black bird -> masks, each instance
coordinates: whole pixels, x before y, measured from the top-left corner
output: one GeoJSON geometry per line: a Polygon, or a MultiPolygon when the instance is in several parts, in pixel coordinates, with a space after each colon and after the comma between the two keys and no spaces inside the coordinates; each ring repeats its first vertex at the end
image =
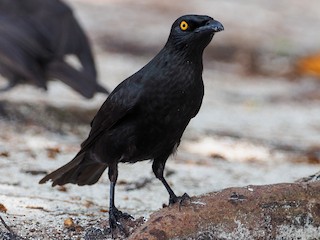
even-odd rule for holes
{"type": "Polygon", "coordinates": [[[59,79],[65,83],[85,97],[90,99],[97,92],[108,93],[108,91],[97,83],[97,74],[93,55],[87,38],[84,32],[74,16],[71,8],[59,0],[0,0],[0,74],[4,76],[8,81],[8,85],[0,90],[5,91],[10,89],[18,84],[27,83],[37,86],[46,90],[48,79],[59,79]],[[73,67],[65,61],[66,55],[75,55],[83,67],[79,70],[73,67]]]}
{"type": "Polygon", "coordinates": [[[163,49],[144,67],[118,85],[109,96],[95,116],[91,124],[91,131],[88,137],[81,145],[81,149],[72,161],[43,178],[39,183],[44,183],[50,179],[53,181],[52,186],[70,183],[81,185],[90,185],[96,183],[107,167],[110,181],[110,200],[109,221],[111,229],[117,226],[121,228],[118,222],[120,218],[129,216],[116,209],[114,202],[114,195],[118,172],[118,163],[132,163],[149,159],[153,160],[152,168],[155,175],[164,185],[169,194],[169,205],[182,200],[173,191],[163,176],[166,160],[177,148],[183,133],[189,122],[199,111],[204,93],[204,87],[202,79],[203,64],[202,55],[205,48],[210,42],[214,34],[224,29],[221,23],[208,16],[196,15],[186,15],[179,18],[173,23],[168,40],[163,49]]]}

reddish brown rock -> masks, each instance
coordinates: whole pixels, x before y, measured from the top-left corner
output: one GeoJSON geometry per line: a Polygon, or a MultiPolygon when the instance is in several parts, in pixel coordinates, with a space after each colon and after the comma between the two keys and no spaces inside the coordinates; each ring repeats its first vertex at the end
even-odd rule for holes
{"type": "Polygon", "coordinates": [[[305,239],[320,239],[320,182],[313,182],[311,183],[288,183],[260,186],[249,186],[241,188],[230,188],[217,192],[211,193],[197,197],[193,197],[190,202],[182,206],[180,210],[178,205],[162,209],[152,214],[147,222],[140,227],[136,229],[129,239],[134,240],[195,239],[297,239],[299,236],[305,239]]]}

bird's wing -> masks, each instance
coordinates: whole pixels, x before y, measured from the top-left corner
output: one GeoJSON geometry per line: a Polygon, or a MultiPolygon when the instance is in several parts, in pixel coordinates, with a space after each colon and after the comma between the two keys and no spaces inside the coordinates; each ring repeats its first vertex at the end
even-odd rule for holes
{"type": "Polygon", "coordinates": [[[99,110],[94,118],[91,123],[91,130],[89,135],[87,139],[81,144],[81,148],[80,152],[82,152],[92,145],[101,134],[111,128],[128,114],[132,112],[138,105],[142,91],[142,87],[141,83],[137,80],[139,74],[135,74],[120,84],[118,86],[109,96],[99,110]]]}

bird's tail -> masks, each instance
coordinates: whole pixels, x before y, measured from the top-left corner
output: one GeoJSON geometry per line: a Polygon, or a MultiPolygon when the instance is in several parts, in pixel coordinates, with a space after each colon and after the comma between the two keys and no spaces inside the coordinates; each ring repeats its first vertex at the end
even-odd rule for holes
{"type": "Polygon", "coordinates": [[[84,185],[91,185],[97,182],[107,167],[107,165],[103,163],[96,161],[86,154],[86,152],[80,152],[73,160],[53,172],[49,174],[39,181],[40,184],[44,183],[51,179],[52,181],[52,186],[59,185],[63,185],[67,183],[71,183],[76,184],[81,186],[84,185]]]}

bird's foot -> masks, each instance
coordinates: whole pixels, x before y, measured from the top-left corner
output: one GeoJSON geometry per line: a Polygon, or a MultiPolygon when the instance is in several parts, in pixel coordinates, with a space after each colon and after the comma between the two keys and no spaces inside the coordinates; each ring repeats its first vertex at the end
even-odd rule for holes
{"type": "Polygon", "coordinates": [[[181,196],[173,196],[169,198],[169,206],[174,204],[177,203],[179,204],[179,210],[181,209],[181,205],[182,207],[187,200],[189,201],[191,199],[189,195],[186,193],[185,193],[181,196]]]}
{"type": "Polygon", "coordinates": [[[110,231],[113,239],[114,237],[114,230],[117,229],[126,236],[128,236],[128,232],[120,221],[123,219],[135,219],[130,214],[122,212],[115,207],[109,210],[109,221],[110,231]]]}

